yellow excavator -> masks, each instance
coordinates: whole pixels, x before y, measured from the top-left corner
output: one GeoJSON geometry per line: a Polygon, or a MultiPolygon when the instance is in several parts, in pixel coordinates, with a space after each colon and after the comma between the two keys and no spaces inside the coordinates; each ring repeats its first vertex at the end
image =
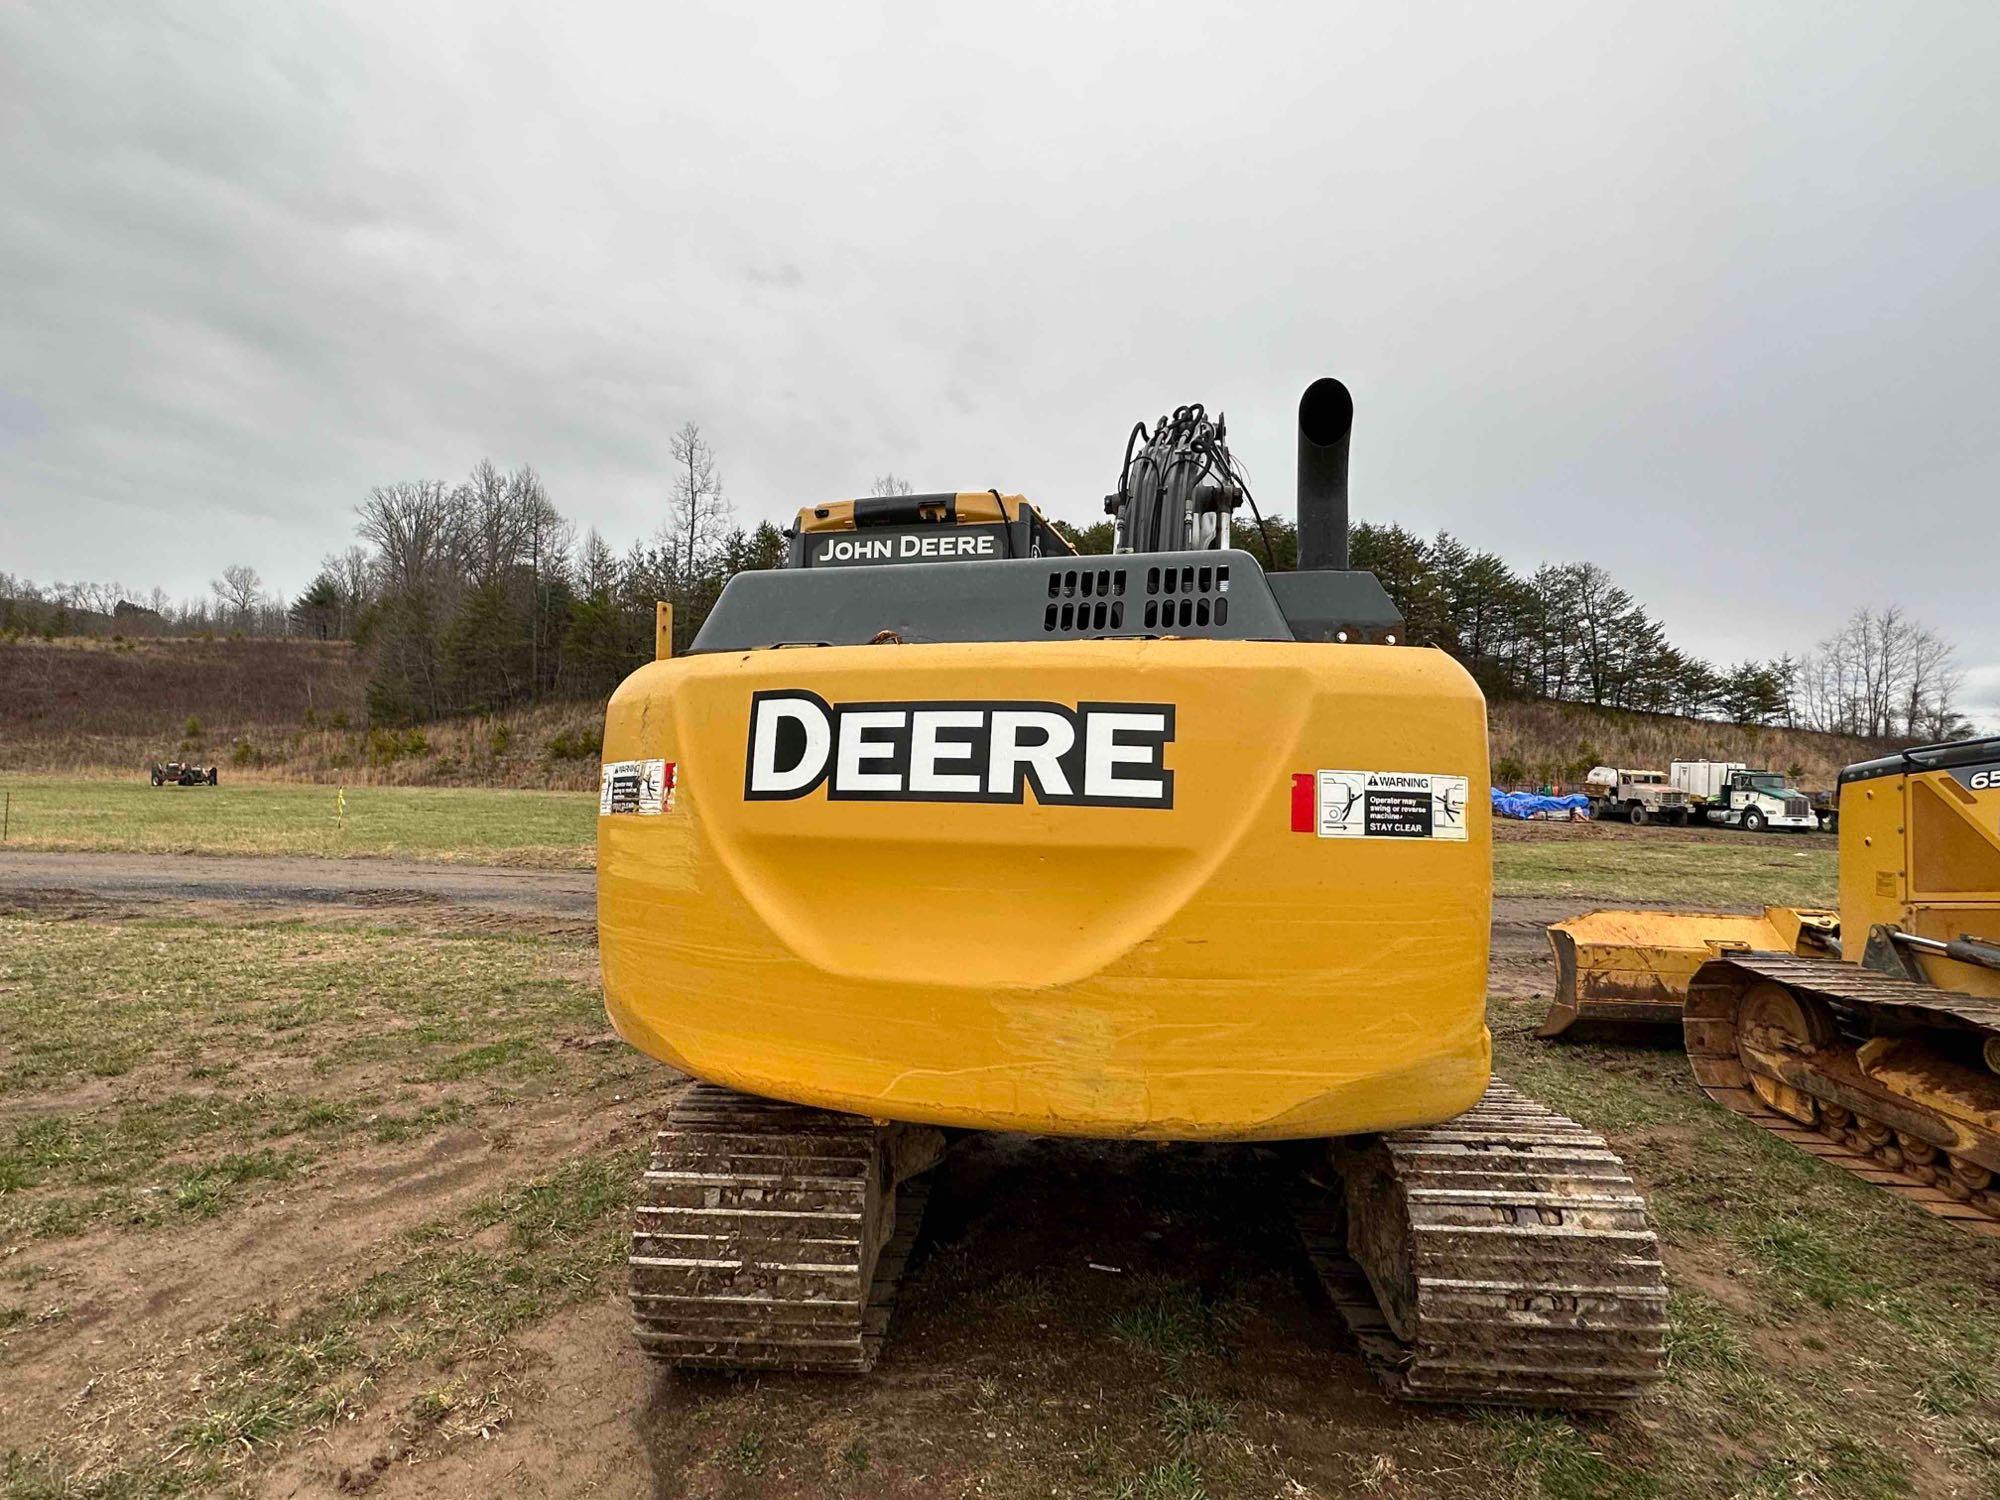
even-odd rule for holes
{"type": "Polygon", "coordinates": [[[1549,929],[1558,969],[1557,994],[1542,1036],[1559,1036],[1581,1023],[1671,1022],[1681,1025],[1695,1079],[1710,1097],[1819,1157],[1980,1235],[2000,1236],[2000,794],[2000,737],[1917,747],[1848,767],[1838,779],[1839,912],[1767,908],[1761,917],[1638,911],[1597,911],[1549,929]]]}
{"type": "Polygon", "coordinates": [[[1346,475],[1353,402],[1339,381],[1319,380],[1298,406],[1300,568],[1270,573],[1230,539],[1235,511],[1253,499],[1220,417],[1191,405],[1132,428],[1111,496],[1115,551],[1082,557],[1021,497],[992,490],[851,499],[799,511],[783,568],[734,577],[684,654],[645,665],[609,701],[598,829],[600,950],[609,1017],[628,1042],[697,1081],[672,1106],[644,1179],[631,1245],[631,1301],[638,1341],[659,1362],[687,1368],[864,1371],[874,1363],[919,1226],[927,1180],[956,1132],[997,1131],[1167,1142],[1307,1142],[1298,1183],[1303,1248],[1380,1380],[1409,1399],[1592,1408],[1628,1402],[1659,1375],[1666,1314],[1660,1255],[1640,1194],[1601,1137],[1492,1080],[1485,1009],[1492,881],[1484,700],[1469,675],[1443,652],[1406,645],[1397,611],[1373,575],[1348,569],[1346,475]]]}

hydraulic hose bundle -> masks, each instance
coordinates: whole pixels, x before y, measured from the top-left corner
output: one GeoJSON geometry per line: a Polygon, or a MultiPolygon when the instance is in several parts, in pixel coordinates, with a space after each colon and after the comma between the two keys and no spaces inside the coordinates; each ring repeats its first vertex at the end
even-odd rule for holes
{"type": "Polygon", "coordinates": [[[1236,506],[1248,501],[1263,540],[1266,562],[1272,557],[1270,539],[1241,467],[1227,446],[1225,414],[1209,419],[1202,404],[1193,402],[1159,418],[1150,432],[1143,421],[1135,424],[1128,437],[1117,491],[1107,499],[1106,508],[1116,519],[1116,550],[1121,553],[1225,548],[1230,545],[1230,517],[1236,506]]]}

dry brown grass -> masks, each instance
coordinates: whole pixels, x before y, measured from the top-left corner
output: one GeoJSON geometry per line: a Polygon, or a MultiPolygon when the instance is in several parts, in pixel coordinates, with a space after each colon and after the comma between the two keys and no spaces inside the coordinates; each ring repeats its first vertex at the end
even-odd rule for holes
{"type": "Polygon", "coordinates": [[[354,785],[457,785],[577,790],[594,788],[603,705],[596,702],[546,704],[494,715],[472,715],[403,732],[367,728],[365,660],[350,643],[271,640],[64,640],[0,642],[0,771],[36,771],[76,776],[137,774],[154,761],[188,759],[219,765],[227,779],[332,782],[354,785]]]}
{"type": "Polygon", "coordinates": [[[1841,766],[1887,753],[1890,742],[1777,727],[1728,724],[1565,703],[1494,701],[1489,706],[1490,741],[1496,785],[1576,782],[1595,764],[1665,770],[1673,760],[1724,760],[1787,773],[1809,788],[1831,787],[1841,766]],[[1518,765],[1521,775],[1501,780],[1503,761],[1518,765]]]}
{"type": "Polygon", "coordinates": [[[399,731],[314,728],[247,736],[248,755],[233,742],[214,758],[243,779],[325,782],[387,786],[492,787],[565,791],[595,791],[605,705],[594,701],[545,703],[492,714],[468,715],[399,731]]]}
{"type": "Polygon", "coordinates": [[[0,766],[47,768],[56,756],[81,764],[119,764],[137,754],[170,757],[178,751],[190,717],[199,720],[205,738],[298,727],[308,722],[362,724],[365,679],[351,644],[272,640],[108,640],[66,638],[55,641],[0,642],[0,766]]]}

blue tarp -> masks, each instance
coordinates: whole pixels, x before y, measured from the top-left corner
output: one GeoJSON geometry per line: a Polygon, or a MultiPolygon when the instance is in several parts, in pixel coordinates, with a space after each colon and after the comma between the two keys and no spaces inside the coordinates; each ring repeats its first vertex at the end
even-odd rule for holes
{"type": "Polygon", "coordinates": [[[1494,815],[1525,820],[1541,814],[1567,816],[1573,810],[1588,810],[1589,798],[1581,793],[1554,796],[1525,792],[1503,792],[1494,787],[1491,791],[1492,810],[1494,815]]]}

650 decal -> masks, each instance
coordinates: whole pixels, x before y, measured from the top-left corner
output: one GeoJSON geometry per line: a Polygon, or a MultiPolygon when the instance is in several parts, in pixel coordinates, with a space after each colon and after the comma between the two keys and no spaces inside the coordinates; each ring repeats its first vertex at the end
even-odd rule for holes
{"type": "Polygon", "coordinates": [[[748,727],[744,797],[751,801],[797,800],[824,786],[828,800],[996,803],[1022,803],[1028,791],[1044,806],[1172,807],[1174,774],[1165,764],[1165,749],[1174,739],[1175,706],[1157,703],[1085,702],[1072,707],[1055,702],[1008,700],[948,700],[830,703],[807,690],[755,692],[748,727]]]}

